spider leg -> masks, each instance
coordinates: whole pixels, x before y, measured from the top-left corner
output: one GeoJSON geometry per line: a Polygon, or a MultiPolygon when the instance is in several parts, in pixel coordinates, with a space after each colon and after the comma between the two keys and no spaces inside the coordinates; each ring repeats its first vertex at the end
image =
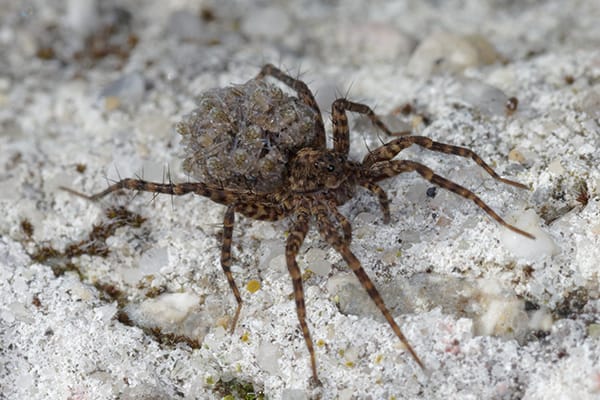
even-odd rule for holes
{"type": "Polygon", "coordinates": [[[530,239],[535,239],[534,236],[506,222],[482,200],[475,194],[466,188],[436,174],[428,167],[419,163],[407,160],[390,160],[392,161],[382,162],[371,167],[372,178],[376,181],[384,179],[406,172],[417,172],[425,179],[443,188],[453,192],[467,199],[471,200],[491,217],[501,225],[512,231],[522,235],[530,239]]]}
{"type": "Polygon", "coordinates": [[[322,211],[322,207],[316,206],[314,211],[317,213],[317,220],[318,228],[322,236],[330,245],[336,249],[354,273],[363,287],[367,292],[387,321],[396,335],[404,345],[417,364],[425,371],[425,367],[396,322],[386,306],[380,294],[356,257],[351,251],[347,242],[338,235],[335,228],[331,224],[329,219],[322,211]]]}
{"type": "Polygon", "coordinates": [[[324,125],[319,107],[310,89],[305,83],[298,79],[296,79],[285,73],[278,68],[271,64],[265,64],[255,78],[260,79],[266,76],[270,76],[282,82],[297,92],[297,94],[301,101],[313,109],[318,117],[315,120],[316,137],[314,145],[318,148],[326,148],[326,141],[324,125]]]}
{"type": "MultiPolygon", "coordinates": [[[[344,215],[340,213],[335,202],[331,201],[328,208],[323,208],[322,211],[324,211],[326,216],[328,213],[332,213],[342,228],[343,235],[345,243],[351,243],[352,239],[352,227],[349,221],[344,215]]],[[[324,207],[324,203],[317,203],[317,208],[322,204],[324,207]]]]}
{"type": "Polygon", "coordinates": [[[297,315],[302,332],[310,357],[313,379],[315,383],[319,383],[317,372],[314,347],[306,319],[306,312],[301,272],[296,260],[296,257],[308,231],[309,224],[307,208],[301,206],[296,215],[297,219],[287,239],[285,252],[286,256],[286,261],[289,273],[292,279],[297,315]]]}
{"type": "Polygon", "coordinates": [[[209,198],[218,203],[226,205],[230,204],[238,198],[238,192],[212,187],[202,183],[160,183],[150,182],[139,179],[126,178],[119,181],[110,186],[103,191],[90,195],[86,195],[69,188],[61,187],[59,188],[75,195],[91,201],[96,201],[117,190],[124,189],[174,195],[184,195],[190,193],[194,193],[209,198]]]}
{"type": "Polygon", "coordinates": [[[392,132],[373,111],[369,106],[361,103],[352,102],[344,98],[339,98],[334,101],[332,105],[332,118],[333,132],[334,150],[347,156],[350,144],[348,121],[346,111],[354,112],[366,115],[376,127],[391,136],[405,135],[410,132],[392,132]]]}
{"type": "Polygon", "coordinates": [[[383,215],[383,223],[388,224],[391,218],[390,213],[389,204],[389,200],[387,195],[385,191],[378,185],[370,181],[369,181],[359,183],[367,189],[376,195],[377,195],[383,215]]]}
{"type": "Polygon", "coordinates": [[[484,169],[487,173],[495,179],[509,185],[524,189],[529,189],[526,185],[500,177],[483,159],[470,149],[438,142],[436,142],[427,137],[419,136],[408,136],[393,140],[370,152],[363,160],[363,165],[367,168],[378,162],[391,160],[402,150],[414,144],[432,151],[448,154],[452,154],[471,159],[484,169]]]}
{"type": "Polygon", "coordinates": [[[279,205],[272,204],[267,202],[262,203],[260,197],[254,201],[251,201],[235,204],[235,211],[245,216],[256,220],[269,221],[276,221],[282,219],[288,215],[284,208],[279,205]]]}
{"type": "Polygon", "coordinates": [[[231,250],[233,227],[235,219],[234,205],[229,205],[224,215],[223,228],[223,234],[221,254],[221,266],[237,302],[237,306],[231,326],[230,331],[231,335],[234,332],[240,313],[242,306],[242,299],[230,268],[232,263],[231,250]]]}

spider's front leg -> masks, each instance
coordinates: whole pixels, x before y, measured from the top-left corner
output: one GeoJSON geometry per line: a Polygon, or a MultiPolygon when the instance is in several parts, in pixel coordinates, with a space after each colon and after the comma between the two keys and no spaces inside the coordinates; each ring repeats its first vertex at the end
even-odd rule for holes
{"type": "Polygon", "coordinates": [[[501,177],[478,155],[473,151],[467,148],[434,141],[428,137],[420,136],[408,136],[393,140],[370,152],[365,157],[362,164],[363,167],[368,168],[378,162],[387,161],[392,160],[398,153],[414,144],[432,151],[441,153],[457,155],[461,157],[470,158],[487,172],[491,176],[498,181],[523,189],[529,189],[526,185],[501,177]]]}
{"type": "Polygon", "coordinates": [[[326,148],[326,141],[324,125],[319,107],[310,89],[305,83],[298,79],[296,79],[285,73],[278,68],[271,64],[265,64],[262,68],[256,78],[259,79],[269,76],[282,82],[286,85],[295,90],[300,100],[313,109],[317,115],[315,123],[316,135],[314,146],[318,148],[326,148]]]}
{"type": "Polygon", "coordinates": [[[474,202],[480,208],[501,225],[512,231],[531,239],[536,239],[533,235],[518,228],[504,221],[497,213],[475,194],[466,188],[436,174],[428,167],[419,163],[407,160],[392,160],[385,162],[381,162],[373,166],[369,171],[371,175],[371,180],[376,182],[406,172],[416,172],[421,175],[424,179],[474,202]]]}
{"type": "Polygon", "coordinates": [[[364,104],[350,101],[344,98],[341,98],[334,101],[332,105],[332,115],[333,135],[334,147],[335,151],[347,156],[349,151],[350,143],[348,121],[346,111],[359,113],[367,116],[375,126],[390,136],[408,135],[411,132],[392,132],[374,112],[370,107],[364,104]]]}
{"type": "Polygon", "coordinates": [[[378,198],[383,215],[383,220],[384,224],[389,224],[391,217],[389,205],[389,199],[385,191],[378,185],[370,181],[366,181],[359,184],[364,187],[376,195],[378,198]]]}

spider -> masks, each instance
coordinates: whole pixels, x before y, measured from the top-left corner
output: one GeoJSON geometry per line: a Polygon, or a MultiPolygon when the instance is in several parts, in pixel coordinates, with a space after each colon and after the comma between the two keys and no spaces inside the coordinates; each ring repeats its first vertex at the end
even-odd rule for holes
{"type": "Polygon", "coordinates": [[[473,192],[437,174],[421,163],[395,158],[398,153],[412,145],[417,145],[432,151],[470,158],[496,180],[520,188],[528,189],[525,185],[501,177],[472,150],[465,148],[437,142],[422,136],[406,136],[398,137],[369,152],[360,163],[348,159],[350,143],[347,111],[366,115],[376,127],[390,136],[396,136],[367,105],[340,98],[332,103],[333,148],[327,148],[323,118],[312,93],[305,83],[286,74],[271,64],[266,64],[252,81],[262,81],[269,76],[296,91],[298,97],[293,99],[311,110],[312,119],[310,145],[294,150],[290,155],[279,187],[265,191],[217,182],[156,183],[137,179],[121,179],[99,193],[88,196],[67,188],[63,188],[73,194],[94,201],[121,189],[177,195],[192,193],[209,198],[225,207],[221,248],[221,266],[237,304],[230,331],[234,331],[239,317],[243,301],[231,271],[232,259],[231,251],[233,227],[236,213],[255,220],[275,221],[289,218],[291,226],[285,245],[286,264],[291,277],[298,320],[309,355],[313,381],[319,383],[314,346],[307,321],[302,276],[296,258],[311,225],[315,224],[322,238],[340,254],[367,292],[416,363],[424,370],[424,365],[394,319],[375,286],[350,248],[352,237],[352,224],[337,208],[352,199],[360,186],[377,197],[385,224],[390,222],[389,198],[378,182],[406,172],[416,172],[428,181],[472,201],[499,224],[525,237],[533,239],[532,235],[506,222],[473,192]]]}

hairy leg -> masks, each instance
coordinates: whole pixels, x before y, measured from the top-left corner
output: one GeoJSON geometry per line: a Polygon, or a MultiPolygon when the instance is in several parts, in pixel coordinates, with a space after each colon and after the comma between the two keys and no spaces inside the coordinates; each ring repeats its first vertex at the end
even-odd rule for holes
{"type": "Polygon", "coordinates": [[[344,215],[339,212],[335,203],[331,204],[329,209],[334,215],[337,221],[340,225],[342,227],[342,231],[344,236],[344,241],[349,244],[352,240],[352,227],[349,221],[344,215]]]}
{"type": "MultiPolygon", "coordinates": [[[[426,369],[423,364],[395,321],[393,317],[387,308],[380,294],[367,274],[364,270],[360,262],[348,247],[348,243],[339,236],[327,217],[320,212],[317,215],[317,222],[319,230],[322,236],[330,245],[336,249],[354,273],[363,287],[367,292],[378,308],[384,316],[396,335],[404,345],[415,361],[422,369],[426,369]]],[[[321,208],[317,206],[314,211],[319,212],[321,208]]]]}
{"type": "Polygon", "coordinates": [[[61,189],[78,196],[93,201],[99,200],[109,194],[121,189],[176,195],[184,195],[190,193],[194,193],[209,198],[218,203],[226,205],[233,203],[238,198],[238,194],[234,191],[217,188],[201,183],[160,183],[150,182],[139,179],[126,178],[119,181],[102,191],[89,196],[65,187],[60,187],[61,189]]]}
{"type": "Polygon", "coordinates": [[[419,136],[408,136],[393,140],[370,152],[363,160],[363,165],[367,168],[378,162],[388,161],[395,157],[402,150],[409,147],[414,144],[435,152],[457,155],[466,158],[470,158],[480,166],[491,176],[495,179],[502,182],[519,188],[528,189],[528,187],[520,183],[500,177],[483,159],[470,149],[438,142],[436,142],[427,137],[419,136]]]}
{"type": "Polygon", "coordinates": [[[346,111],[354,112],[366,115],[376,127],[391,136],[405,135],[410,132],[400,132],[396,133],[392,132],[372,110],[369,106],[360,103],[352,102],[344,98],[341,98],[334,101],[332,105],[332,116],[333,132],[334,150],[339,153],[343,154],[347,156],[350,144],[348,121],[346,111]]]}
{"type": "Polygon", "coordinates": [[[307,105],[313,109],[317,115],[315,123],[316,134],[315,147],[320,148],[325,148],[326,144],[325,131],[321,113],[317,103],[311,91],[305,83],[298,79],[292,77],[282,71],[278,68],[271,64],[265,64],[262,68],[256,78],[260,79],[266,76],[270,76],[282,82],[297,92],[298,97],[307,105]]]}
{"type": "Polygon", "coordinates": [[[472,201],[484,211],[493,219],[503,226],[512,231],[534,240],[534,236],[506,222],[482,200],[471,191],[451,181],[436,174],[428,167],[419,163],[407,160],[390,160],[392,161],[382,162],[375,165],[371,168],[372,180],[377,181],[391,177],[406,172],[417,172],[425,179],[441,187],[472,201]]]}
{"type": "Polygon", "coordinates": [[[258,198],[247,202],[235,204],[235,211],[249,218],[265,221],[276,221],[282,219],[287,216],[286,210],[282,206],[266,202],[261,202],[260,196],[258,198]]]}
{"type": "Polygon", "coordinates": [[[310,357],[313,380],[317,385],[319,382],[317,372],[314,345],[310,333],[306,319],[306,309],[304,299],[304,295],[301,272],[296,260],[296,257],[307,233],[309,227],[308,210],[304,207],[300,207],[296,215],[296,221],[287,239],[285,252],[286,256],[286,261],[289,273],[292,279],[297,315],[302,332],[310,357]]]}
{"type": "Polygon", "coordinates": [[[235,297],[237,303],[237,307],[230,328],[230,333],[234,332],[240,313],[242,306],[242,299],[230,268],[232,263],[231,250],[233,227],[235,219],[235,215],[234,206],[229,205],[224,215],[223,228],[223,233],[221,255],[221,264],[223,271],[225,274],[230,287],[235,297]]]}
{"type": "Polygon", "coordinates": [[[389,206],[389,200],[387,195],[385,191],[378,185],[370,181],[362,182],[360,184],[367,189],[376,195],[377,195],[383,215],[383,223],[388,224],[391,218],[389,206]]]}

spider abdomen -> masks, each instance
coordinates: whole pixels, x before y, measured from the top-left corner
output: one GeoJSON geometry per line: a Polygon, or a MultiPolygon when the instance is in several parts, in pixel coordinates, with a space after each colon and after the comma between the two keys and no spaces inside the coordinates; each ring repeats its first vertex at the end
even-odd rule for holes
{"type": "Polygon", "coordinates": [[[184,153],[184,170],[193,177],[203,182],[233,189],[251,190],[261,192],[271,192],[282,186],[287,172],[288,161],[293,154],[303,147],[311,146],[316,138],[315,124],[319,116],[315,111],[297,98],[283,93],[278,87],[263,80],[254,78],[243,84],[209,90],[200,95],[197,100],[198,108],[188,114],[177,124],[176,129],[183,137],[184,153]]]}

